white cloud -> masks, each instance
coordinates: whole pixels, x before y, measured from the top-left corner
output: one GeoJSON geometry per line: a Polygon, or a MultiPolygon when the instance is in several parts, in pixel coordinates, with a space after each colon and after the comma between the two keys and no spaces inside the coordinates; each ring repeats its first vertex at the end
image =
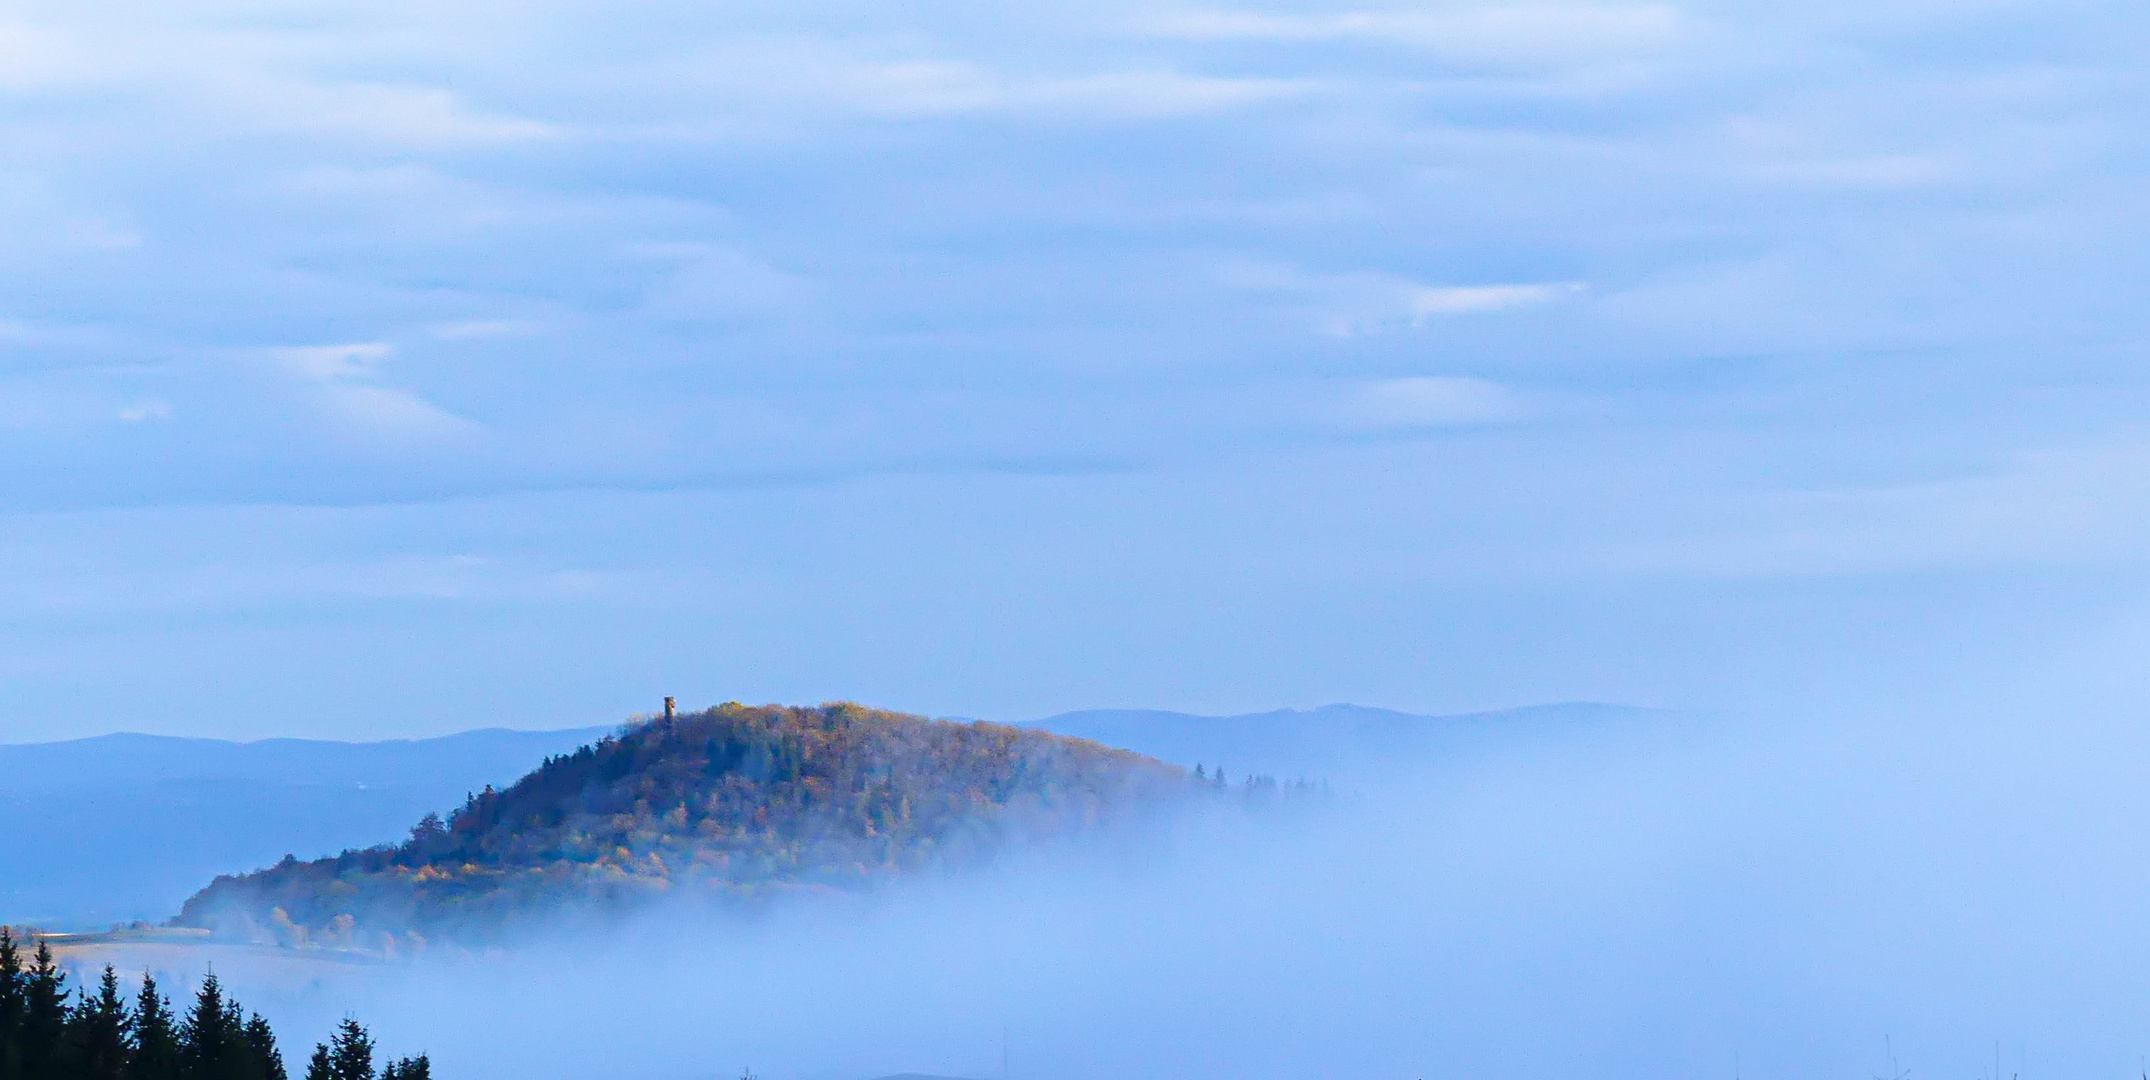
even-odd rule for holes
{"type": "Polygon", "coordinates": [[[0,264],[11,262],[33,263],[50,258],[53,252],[112,252],[139,247],[143,241],[138,231],[121,223],[110,207],[95,205],[81,193],[68,191],[65,186],[32,171],[0,171],[0,264]]]}
{"type": "Polygon", "coordinates": [[[1997,566],[2139,567],[2150,524],[2150,443],[2137,434],[2102,443],[2004,454],[1979,469],[1937,479],[1808,489],[1750,490],[1695,506],[1671,501],[1649,522],[1589,553],[1571,551],[1567,556],[1602,570],[1727,578],[1803,577],[1997,566]]]}
{"type": "Polygon", "coordinates": [[[102,343],[94,331],[78,327],[58,326],[0,317],[0,344],[15,346],[71,346],[81,348],[93,348],[102,343]]]}
{"type": "Polygon", "coordinates": [[[1357,427],[1394,428],[1457,426],[1499,422],[1519,418],[1525,411],[1519,396],[1500,384],[1476,378],[1453,376],[1415,376],[1380,381],[1356,387],[1345,395],[1338,411],[1345,423],[1357,427]]]}
{"type": "Polygon", "coordinates": [[[322,399],[334,414],[370,433],[399,440],[429,441],[475,433],[480,427],[474,422],[449,412],[414,394],[398,389],[366,385],[338,385],[326,389],[322,399]]]}
{"type": "Polygon", "coordinates": [[[407,80],[354,80],[341,74],[410,41],[359,33],[324,35],[309,27],[235,24],[223,13],[204,19],[174,8],[163,17],[87,4],[84,16],[0,22],[0,93],[46,97],[67,95],[124,96],[133,111],[152,124],[180,123],[202,132],[267,132],[336,135],[408,146],[444,146],[522,141],[560,134],[555,124],[471,105],[449,76],[407,80]]]}
{"type": "MultiPolygon", "coordinates": [[[[379,341],[281,350],[265,401],[230,401],[183,369],[114,379],[71,418],[102,424],[141,399],[168,399],[190,423],[228,409],[333,418],[349,430],[445,431],[467,410],[505,440],[597,413],[637,415],[686,391],[722,394],[803,367],[832,395],[888,384],[1053,386],[1077,373],[1140,401],[1157,370],[1229,368],[1256,383],[1453,362],[1497,374],[1532,356],[1534,395],[1700,352],[1915,345],[2001,309],[2131,281],[2125,149],[2100,121],[2131,83],[2056,49],[2032,63],[1972,52],[1906,65],[1871,34],[1833,39],[1849,7],[1787,11],[1642,0],[1346,0],[1339,5],[1205,0],[1027,9],[984,21],[950,8],[583,11],[416,5],[246,3],[227,11],[88,0],[0,7],[0,146],[0,270],[15,271],[0,333],[12,364],[171,363],[205,341],[273,343],[295,317],[401,339],[469,365],[451,399],[379,341]],[[2097,246],[2077,271],[2033,272],[2063,232],[2033,215],[2080,206],[2097,246]],[[1961,199],[1879,206],[1832,189],[1915,185],[1955,169],[1961,199]],[[2006,191],[1979,187],[1978,172],[2000,157],[2047,163],[2006,191]],[[606,358],[663,350],[722,362],[606,369],[606,358]],[[1224,257],[1274,268],[1220,284],[1201,269],[1224,257]],[[686,241],[634,265],[620,245],[639,236],[686,241]],[[666,137],[667,133],[746,131],[736,147],[666,137]],[[439,346],[530,333],[530,349],[439,346]],[[1583,74],[1461,68],[1573,62],[1583,74]],[[112,340],[62,342],[42,329],[76,325],[112,340]],[[2065,174],[2111,194],[2102,206],[2057,182],[2065,174]],[[1589,86],[1557,101],[1531,88],[1589,86]],[[1599,77],[1634,70],[1656,86],[1599,77]]],[[[1359,398],[1362,419],[1460,416],[1457,391],[1402,385],[1359,398]]],[[[1048,456],[1085,437],[1028,425],[994,454],[1048,456]]],[[[618,475],[666,474],[671,457],[622,453],[618,475]]],[[[2126,335],[2125,322],[2067,318],[2079,333],[2126,335]]],[[[1279,426],[1307,423],[1304,399],[1275,409],[1279,426]]],[[[1936,8],[1894,30],[1956,21],[1936,8]]],[[[907,433],[876,452],[905,461],[907,433]]]]}
{"type": "Polygon", "coordinates": [[[112,369],[85,368],[40,371],[0,381],[0,429],[43,432],[62,439],[82,438],[115,422],[137,424],[168,419],[174,414],[173,406],[161,398],[121,396],[127,392],[128,375],[112,369]]]}
{"type": "Polygon", "coordinates": [[[831,59],[850,69],[824,85],[837,96],[830,104],[849,105],[866,112],[899,115],[922,115],[966,112],[989,108],[1001,101],[1003,89],[989,72],[969,64],[938,61],[911,61],[877,64],[846,57],[831,59]]]}
{"type": "Polygon", "coordinates": [[[311,380],[330,381],[360,378],[371,374],[374,368],[393,354],[393,346],[385,343],[369,342],[363,343],[286,347],[271,350],[270,355],[284,370],[311,380]]]}
{"type": "Polygon", "coordinates": [[[286,347],[271,350],[269,355],[278,368],[301,379],[310,388],[309,399],[344,429],[391,442],[427,442],[475,434],[482,425],[444,409],[409,391],[376,384],[379,367],[392,357],[395,349],[387,343],[368,342],[313,346],[286,347]]]}
{"type": "Polygon", "coordinates": [[[797,313],[810,302],[816,290],[810,279],[780,270],[749,253],[714,245],[692,244],[645,245],[637,252],[651,258],[675,260],[679,263],[650,293],[644,308],[650,314],[671,320],[732,322],[753,321],[797,313]]]}
{"type": "Polygon", "coordinates": [[[390,600],[536,601],[585,599],[622,586],[649,584],[631,573],[598,571],[469,553],[378,552],[355,555],[295,550],[280,542],[310,511],[271,506],[213,510],[119,511],[97,520],[128,525],[124,536],[102,546],[70,545],[54,540],[50,518],[40,530],[16,529],[0,547],[17,564],[34,559],[43,573],[0,578],[0,601],[12,612],[80,615],[94,613],[123,615],[156,611],[237,611],[264,606],[390,600]]]}
{"type": "Polygon", "coordinates": [[[1319,331],[1339,337],[1422,328],[1437,319],[1496,313],[1545,304],[1579,294],[1587,287],[1582,282],[1548,282],[1475,285],[1431,285],[1392,275],[1375,273],[1313,274],[1287,267],[1242,264],[1225,269],[1226,281],[1239,287],[1276,295],[1286,306],[1306,309],[1319,331]]]}
{"type": "Polygon", "coordinates": [[[1318,91],[1325,84],[1309,79],[1229,77],[1193,75],[1167,70],[1113,72],[1068,79],[1046,80],[1012,87],[1005,96],[1008,106],[1054,105],[1119,117],[1149,117],[1205,113],[1302,96],[1318,91]]]}
{"type": "Polygon", "coordinates": [[[560,133],[554,125],[526,118],[487,112],[470,107],[459,95],[437,87],[395,84],[342,84],[276,80],[234,84],[226,87],[224,94],[263,125],[277,130],[334,133],[401,144],[444,145],[524,141],[549,137],[560,133]]]}
{"type": "Polygon", "coordinates": [[[1775,161],[1755,165],[1750,170],[1757,179],[1791,185],[1825,188],[1876,189],[1901,189],[1927,186],[1945,181],[1962,171],[1952,163],[1936,155],[1878,154],[1775,161]]]}
{"type": "Polygon", "coordinates": [[[1513,3],[1435,11],[1363,11],[1301,15],[1231,10],[1180,11],[1150,20],[1144,28],[1155,35],[1198,41],[1261,40],[1287,42],[1358,40],[1394,44],[1432,52],[1453,61],[1511,64],[1618,57],[1662,48],[1675,41],[1684,28],[1680,11],[1668,4],[1593,5],[1513,3]]]}
{"type": "Polygon", "coordinates": [[[1066,114],[1103,118],[1143,118],[1210,113],[1311,94],[1328,85],[1320,80],[1298,77],[1209,75],[1160,65],[1075,72],[1013,71],[966,61],[937,58],[875,56],[860,48],[821,38],[736,39],[698,55],[691,66],[673,76],[731,107],[725,112],[827,113],[889,118],[917,118],[981,114],[1066,114]]]}
{"type": "Polygon", "coordinates": [[[173,414],[173,408],[168,402],[157,400],[150,400],[129,405],[120,409],[117,415],[121,421],[129,423],[140,423],[145,421],[169,419],[173,414]]]}
{"type": "Polygon", "coordinates": [[[1413,290],[1410,300],[1410,311],[1419,320],[1434,316],[1467,314],[1497,311],[1544,303],[1581,292],[1584,286],[1576,282],[1450,287],[1426,287],[1413,290]]]}
{"type": "Polygon", "coordinates": [[[74,37],[46,28],[16,23],[0,23],[0,91],[19,93],[46,92],[77,87],[99,81],[104,65],[74,37]]]}
{"type": "Polygon", "coordinates": [[[528,321],[505,319],[473,319],[437,324],[427,329],[435,339],[447,341],[480,340],[492,340],[529,337],[540,331],[537,325],[528,321]]]}

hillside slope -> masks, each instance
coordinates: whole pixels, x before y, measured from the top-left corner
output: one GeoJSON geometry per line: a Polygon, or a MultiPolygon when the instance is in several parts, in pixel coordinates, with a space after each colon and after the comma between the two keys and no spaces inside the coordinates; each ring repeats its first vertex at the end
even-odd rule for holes
{"type": "Polygon", "coordinates": [[[576,908],[611,908],[678,891],[737,897],[801,888],[856,889],[901,871],[981,861],[1009,843],[1084,831],[1195,788],[1180,768],[1087,741],[992,724],[942,722],[844,704],[807,708],[728,706],[639,724],[545,764],[504,791],[486,790],[443,821],[429,815],[404,843],[218,879],[187,902],[178,921],[231,934],[340,943],[361,926],[370,945],[382,931],[479,935],[532,916],[576,908]]]}

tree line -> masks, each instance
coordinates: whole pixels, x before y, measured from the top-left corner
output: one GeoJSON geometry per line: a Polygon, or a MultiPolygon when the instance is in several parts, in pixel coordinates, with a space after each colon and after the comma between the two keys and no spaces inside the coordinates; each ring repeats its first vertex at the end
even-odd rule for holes
{"type": "MultiPolygon", "coordinates": [[[[112,966],[106,965],[96,989],[71,990],[48,945],[40,940],[28,960],[10,928],[0,927],[0,1080],[290,1080],[270,1023],[226,995],[213,972],[204,978],[187,1013],[179,1016],[148,973],[130,1003],[112,966]]],[[[315,1047],[303,1080],[430,1080],[430,1062],[425,1055],[388,1061],[376,1072],[374,1043],[365,1028],[347,1017],[330,1040],[315,1047]]]]}

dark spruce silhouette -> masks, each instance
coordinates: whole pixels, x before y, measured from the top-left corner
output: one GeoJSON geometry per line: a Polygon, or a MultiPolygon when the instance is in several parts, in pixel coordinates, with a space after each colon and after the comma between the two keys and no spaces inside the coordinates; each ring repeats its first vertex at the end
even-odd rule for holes
{"type": "MultiPolygon", "coordinates": [[[[214,972],[204,977],[190,1007],[180,1010],[161,992],[153,976],[145,973],[135,994],[124,994],[115,968],[106,965],[95,989],[68,987],[69,976],[42,938],[28,957],[9,927],[0,926],[0,1076],[10,1080],[289,1080],[288,1066],[270,1024],[260,1014],[250,1014],[226,993],[214,972]]],[[[374,1041],[363,1026],[346,1017],[330,1040],[316,1046],[304,1080],[431,1080],[431,1062],[425,1054],[388,1061],[376,1071],[374,1041]]]]}
{"type": "Polygon", "coordinates": [[[300,944],[378,948],[440,935],[477,937],[530,918],[583,910],[613,910],[666,894],[741,899],[799,890],[858,890],[905,871],[979,863],[1008,847],[1107,827],[1203,787],[1179,767],[1089,741],[994,724],[938,721],[843,703],[811,708],[731,705],[640,722],[545,764],[505,790],[485,789],[444,820],[429,813],[404,842],[307,862],[292,859],[251,874],[220,877],[185,903],[177,922],[230,935],[300,944]]]}

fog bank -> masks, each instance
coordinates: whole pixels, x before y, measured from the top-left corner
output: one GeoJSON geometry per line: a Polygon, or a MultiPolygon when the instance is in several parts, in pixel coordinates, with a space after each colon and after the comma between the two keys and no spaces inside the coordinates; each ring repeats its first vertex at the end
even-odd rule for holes
{"type": "Polygon", "coordinates": [[[2150,937],[2143,932],[2150,827],[2140,776],[2150,748],[2124,685],[2082,679],[2081,670],[2125,670],[2098,656],[2031,686],[1967,685],[1918,703],[1880,702],[1772,718],[1673,718],[1572,732],[1450,767],[1404,768],[1342,786],[1333,802],[1295,819],[1181,821],[1154,847],[915,883],[861,903],[800,904],[742,924],[669,911],[613,934],[569,936],[510,956],[431,960],[352,974],[272,1005],[308,1031],[354,1009],[397,1051],[430,1050],[445,1076],[611,1075],[856,1080],[904,1071],[978,1077],[1014,1077],[1707,1077],[1984,1076],[2058,1076],[2133,1075],[2150,1044],[2150,937]]]}

